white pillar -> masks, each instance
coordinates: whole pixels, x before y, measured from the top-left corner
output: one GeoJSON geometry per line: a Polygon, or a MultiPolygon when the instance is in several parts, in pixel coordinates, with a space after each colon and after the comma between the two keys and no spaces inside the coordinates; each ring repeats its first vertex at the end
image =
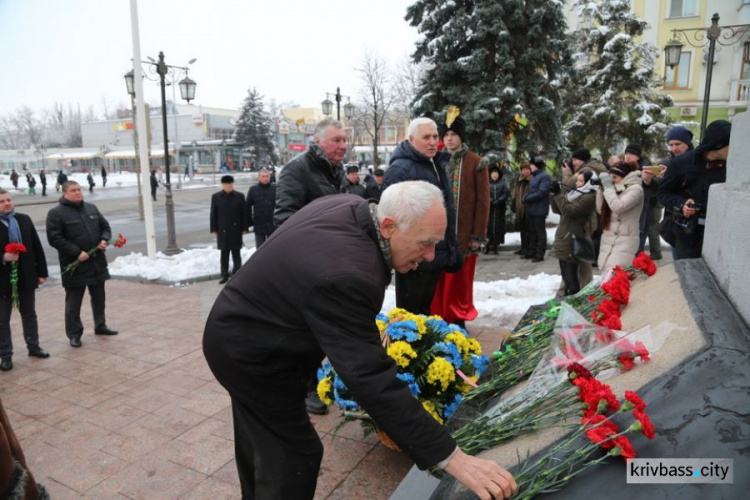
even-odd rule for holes
{"type": "Polygon", "coordinates": [[[146,116],[143,94],[143,83],[141,63],[140,45],[137,0],[131,0],[131,21],[133,45],[133,68],[136,99],[136,124],[139,136],[143,140],[139,140],[139,156],[141,164],[141,182],[144,187],[142,195],[144,214],[147,254],[150,259],[156,259],[156,244],[154,220],[152,200],[150,196],[150,184],[149,173],[150,175],[147,141],[148,134],[146,120],[151,118],[146,116]]]}

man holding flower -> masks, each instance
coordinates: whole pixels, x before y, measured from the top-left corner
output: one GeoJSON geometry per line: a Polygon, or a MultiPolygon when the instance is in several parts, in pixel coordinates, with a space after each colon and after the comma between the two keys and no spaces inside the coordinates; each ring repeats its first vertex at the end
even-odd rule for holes
{"type": "Polygon", "coordinates": [[[37,315],[35,309],[35,290],[46,281],[48,274],[45,256],[39,237],[31,219],[28,215],[16,213],[11,196],[6,190],[0,188],[0,244],[4,250],[0,272],[0,370],[7,371],[13,368],[12,359],[13,350],[11,336],[10,317],[16,301],[21,314],[24,337],[30,356],[45,358],[50,356],[39,344],[37,315]]]}
{"type": "Polygon", "coordinates": [[[80,310],[84,294],[88,286],[94,318],[95,335],[116,335],[118,332],[107,327],[105,315],[105,282],[109,277],[107,260],[104,252],[111,237],[110,225],[94,204],[83,202],[83,193],[79,184],[73,181],[66,181],[62,187],[63,195],[59,201],[59,205],[48,212],[46,223],[47,237],[50,245],[58,251],[62,275],[62,284],[66,292],[65,305],[65,328],[72,347],[81,347],[81,337],[83,333],[83,325],[80,318],[80,310]]]}

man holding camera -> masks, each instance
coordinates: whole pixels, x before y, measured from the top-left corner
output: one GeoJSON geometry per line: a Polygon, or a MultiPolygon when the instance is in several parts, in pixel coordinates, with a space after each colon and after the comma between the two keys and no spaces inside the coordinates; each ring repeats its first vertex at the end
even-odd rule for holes
{"type": "Polygon", "coordinates": [[[676,237],[674,260],[701,257],[705,226],[706,211],[710,186],[717,183],[724,183],[726,179],[726,165],[732,124],[724,120],[718,120],[711,123],[706,129],[698,147],[674,158],[658,190],[658,197],[661,204],[673,209],[675,222],[673,229],[676,237]]]}

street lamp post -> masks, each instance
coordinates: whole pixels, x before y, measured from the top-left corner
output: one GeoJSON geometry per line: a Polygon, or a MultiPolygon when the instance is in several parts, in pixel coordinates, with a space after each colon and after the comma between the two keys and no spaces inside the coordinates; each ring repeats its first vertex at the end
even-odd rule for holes
{"type": "MultiPolygon", "coordinates": [[[[704,28],[673,29],[673,38],[665,45],[665,54],[666,64],[672,69],[679,64],[682,49],[684,45],[679,38],[683,39],[690,45],[697,48],[705,46],[708,38],[708,50],[706,63],[707,67],[703,106],[700,129],[701,138],[706,128],[713,69],[714,57],[717,48],[715,43],[725,46],[733,45],[741,39],[743,34],[749,31],[750,24],[740,25],[718,26],[719,16],[716,12],[712,18],[711,26],[704,28]]],[[[750,50],[743,50],[743,58],[745,62],[750,62],[750,50]]]]}
{"type": "Polygon", "coordinates": [[[133,70],[130,70],[125,76],[127,91],[131,98],[131,104],[133,124],[134,124],[133,131],[135,154],[135,166],[137,178],[138,202],[139,220],[145,220],[143,201],[141,177],[141,167],[140,158],[138,152],[139,148],[138,141],[139,140],[137,128],[135,125],[136,121],[136,107],[135,100],[134,77],[133,70]]]}
{"type": "MultiPolygon", "coordinates": [[[[164,54],[160,51],[158,63],[149,57],[149,61],[140,61],[144,64],[149,65],[151,71],[157,73],[159,77],[161,96],[164,154],[166,180],[165,185],[166,215],[168,243],[165,251],[165,255],[173,255],[181,252],[176,242],[174,203],[171,187],[167,111],[166,106],[166,92],[167,76],[169,76],[170,84],[174,85],[184,72],[185,78],[178,82],[182,98],[189,102],[194,99],[196,83],[187,76],[188,68],[184,67],[167,65],[164,60],[164,54]]],[[[130,78],[134,78],[131,73],[130,78]]],[[[191,60],[189,64],[195,61],[191,60]]]]}
{"type": "MultiPolygon", "coordinates": [[[[351,120],[353,115],[354,107],[351,103],[349,96],[342,95],[340,92],[340,87],[337,87],[334,97],[336,102],[337,118],[340,122],[340,105],[342,97],[346,97],[348,103],[344,105],[345,116],[347,120],[351,120]]],[[[331,93],[326,92],[326,99],[321,104],[323,113],[330,116],[332,109],[333,103],[330,99],[331,93]]]]}

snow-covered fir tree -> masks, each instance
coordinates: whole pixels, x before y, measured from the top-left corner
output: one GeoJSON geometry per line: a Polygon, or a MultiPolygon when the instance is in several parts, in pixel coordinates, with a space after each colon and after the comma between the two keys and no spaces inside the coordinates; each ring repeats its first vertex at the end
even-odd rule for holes
{"type": "Polygon", "coordinates": [[[273,119],[265,110],[263,98],[255,88],[250,88],[243,103],[240,117],[236,125],[235,138],[249,154],[255,165],[265,166],[270,163],[276,164],[279,159],[277,148],[274,139],[274,126],[273,119]]]}
{"type": "Polygon", "coordinates": [[[621,147],[628,143],[640,143],[646,154],[656,157],[664,153],[665,133],[671,120],[665,108],[672,104],[672,98],[660,91],[661,81],[654,72],[655,61],[659,52],[655,45],[639,40],[649,25],[630,11],[630,0],[573,0],[572,7],[576,10],[581,23],[573,35],[574,65],[573,80],[565,85],[565,102],[568,113],[566,126],[571,144],[599,150],[605,160],[610,154],[621,153],[621,147]]]}
{"type": "Polygon", "coordinates": [[[520,157],[530,151],[552,154],[562,149],[564,143],[560,109],[559,77],[570,65],[570,53],[562,0],[419,0],[408,8],[406,18],[422,35],[412,59],[417,63],[427,62],[428,66],[414,102],[414,110],[419,114],[440,120],[449,105],[458,106],[467,124],[469,146],[481,152],[506,149],[512,132],[517,142],[516,156],[520,157]],[[517,125],[516,114],[527,120],[525,127],[517,125]]]}

